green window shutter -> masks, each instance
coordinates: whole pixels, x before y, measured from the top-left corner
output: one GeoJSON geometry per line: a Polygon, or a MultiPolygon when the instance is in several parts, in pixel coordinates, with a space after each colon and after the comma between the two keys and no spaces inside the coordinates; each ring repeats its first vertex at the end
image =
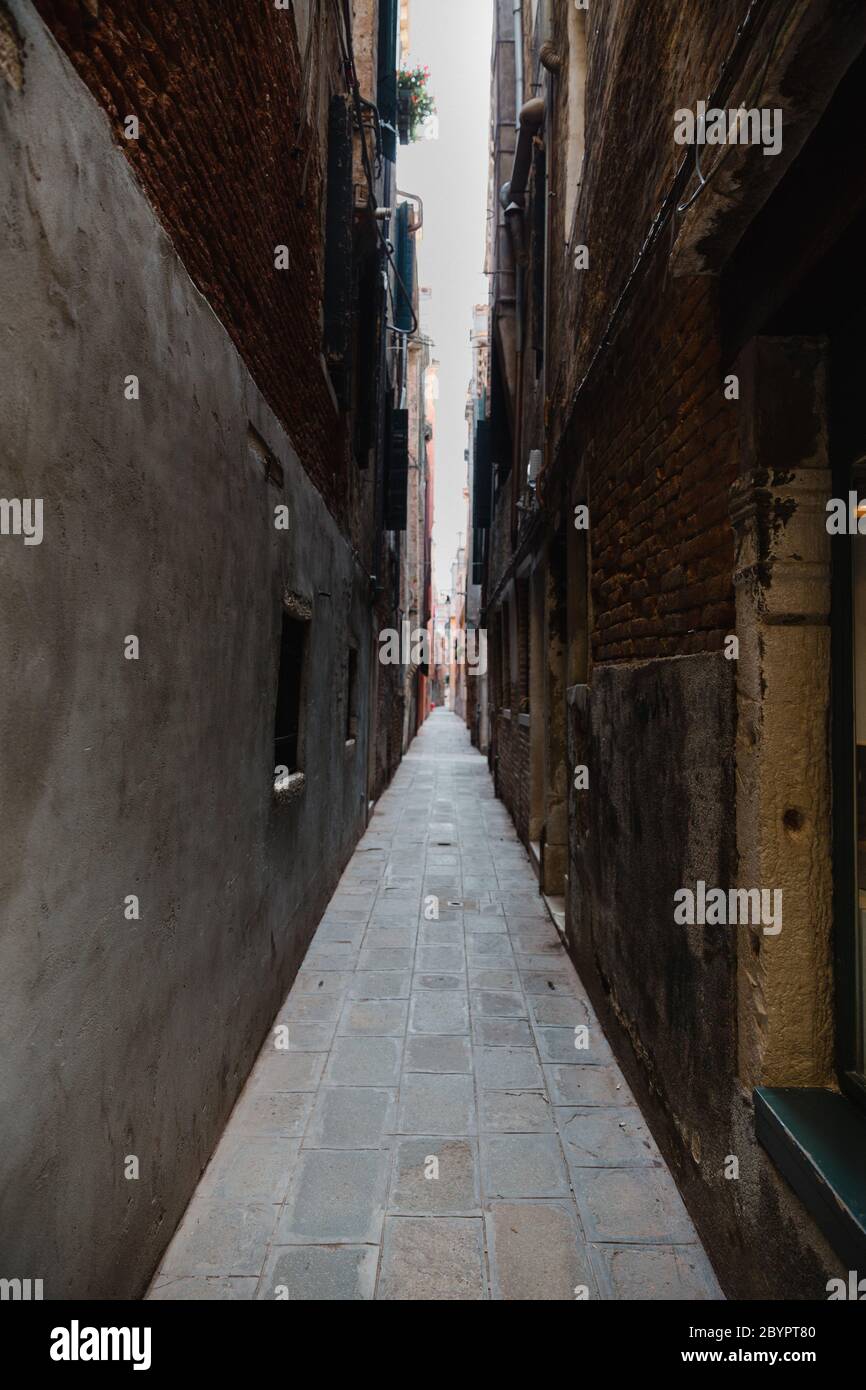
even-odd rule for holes
{"type": "Polygon", "coordinates": [[[385,530],[406,531],[407,522],[409,450],[408,451],[409,428],[408,409],[392,409],[390,416],[388,467],[386,487],[385,530]]]}
{"type": "Polygon", "coordinates": [[[475,439],[473,489],[473,524],[476,529],[488,529],[491,523],[492,479],[490,432],[490,422],[483,419],[477,422],[475,439]]]}
{"type": "Polygon", "coordinates": [[[395,263],[400,278],[395,285],[395,327],[406,332],[411,332],[414,325],[413,305],[415,272],[415,254],[414,239],[410,231],[410,207],[408,203],[401,203],[397,209],[395,235],[395,263]]]}
{"type": "Polygon", "coordinates": [[[397,63],[399,0],[380,0],[379,13],[377,103],[383,130],[383,149],[386,158],[395,163],[397,155],[397,116],[398,96],[397,63]]]}

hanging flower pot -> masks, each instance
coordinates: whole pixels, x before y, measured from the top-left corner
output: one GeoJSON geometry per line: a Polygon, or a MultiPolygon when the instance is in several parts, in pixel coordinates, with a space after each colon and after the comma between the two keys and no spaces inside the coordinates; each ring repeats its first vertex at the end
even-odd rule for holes
{"type": "Polygon", "coordinates": [[[406,144],[418,140],[428,120],[436,111],[435,101],[428,89],[429,75],[429,67],[417,67],[410,69],[401,69],[398,74],[398,127],[401,143],[406,144]]]}

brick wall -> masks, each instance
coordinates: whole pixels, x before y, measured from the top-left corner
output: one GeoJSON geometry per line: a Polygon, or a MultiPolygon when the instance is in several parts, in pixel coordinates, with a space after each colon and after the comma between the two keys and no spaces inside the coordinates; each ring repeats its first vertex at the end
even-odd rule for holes
{"type": "Polygon", "coordinates": [[[500,712],[496,720],[495,730],[496,744],[496,773],[497,793],[502,799],[513,817],[518,833],[524,841],[528,840],[530,807],[530,779],[529,728],[519,722],[517,714],[513,711],[510,718],[500,712]]]}
{"type": "MultiPolygon", "coordinates": [[[[579,470],[585,475],[580,500],[589,501],[593,656],[596,661],[639,659],[718,650],[733,624],[733,536],[727,516],[727,493],[735,473],[736,404],[724,400],[715,282],[708,277],[678,279],[669,272],[670,234],[641,268],[639,290],[610,350],[572,416],[574,393],[586,376],[684,151],[673,141],[673,112],[710,93],[747,5],[726,0],[710,7],[674,7],[664,17],[634,0],[620,6],[599,8],[588,28],[586,144],[574,242],[588,246],[590,269],[579,272],[565,250],[565,135],[568,125],[568,82],[556,83],[553,126],[549,133],[551,279],[548,378],[551,424],[549,453],[566,493],[579,470]]],[[[564,7],[555,9],[554,38],[559,51],[568,54],[564,7]]]]}
{"type": "Polygon", "coordinates": [[[717,326],[715,281],[699,278],[650,287],[636,307],[633,327],[625,329],[615,363],[581,416],[579,428],[587,443],[592,609],[592,654],[596,661],[649,658],[719,650],[734,624],[733,535],[728,515],[728,491],[736,473],[737,403],[725,401],[717,326]]]}
{"type": "Polygon", "coordinates": [[[302,112],[303,70],[293,10],[251,0],[216,6],[204,0],[185,0],[182,5],[130,5],[124,0],[100,0],[97,18],[78,0],[37,0],[35,6],[106,113],[117,140],[194,281],[227,330],[265,396],[287,430],[306,469],[337,519],[359,539],[364,530],[357,517],[365,482],[350,460],[344,421],[335,408],[322,365],[323,173],[326,163],[327,86],[342,90],[333,9],[325,6],[319,55],[317,34],[307,113],[302,112]],[[123,122],[129,114],[140,119],[140,139],[124,139],[123,122]],[[274,247],[289,247],[289,270],[274,269],[274,247]],[[317,74],[325,73],[317,111],[317,74]]]}

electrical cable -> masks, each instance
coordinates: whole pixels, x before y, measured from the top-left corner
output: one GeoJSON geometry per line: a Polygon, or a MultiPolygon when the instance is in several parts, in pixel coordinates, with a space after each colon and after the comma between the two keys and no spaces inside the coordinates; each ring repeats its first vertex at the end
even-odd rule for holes
{"type": "MultiPolygon", "coordinates": [[[[771,40],[762,70],[753,94],[745,104],[732,109],[741,110],[751,110],[760,97],[780,35],[794,7],[796,0],[790,0],[780,17],[771,40]]],[[[677,206],[676,213],[683,214],[691,207],[714,177],[734,146],[730,144],[719,156],[709,173],[704,177],[700,163],[700,148],[696,140],[694,151],[695,167],[699,181],[698,187],[689,199],[677,206]]]]}
{"type": "MultiPolygon", "coordinates": [[[[664,230],[673,219],[680,200],[687,187],[691,171],[691,159],[687,155],[681,163],[639,249],[637,257],[609,316],[607,324],[597,344],[590,361],[577,387],[571,392],[567,408],[571,409],[588,384],[611,341],[616,328],[628,304],[639,274],[650,253],[654,250],[664,230]]],[[[737,67],[741,52],[754,45],[754,30],[769,7],[768,0],[752,0],[745,18],[737,30],[732,49],[722,65],[718,82],[711,98],[714,105],[726,101],[733,83],[726,89],[729,70],[737,67]]],[[[778,27],[779,33],[796,0],[791,0],[778,27]]],[[[555,389],[558,392],[562,371],[561,365],[555,389]]]]}

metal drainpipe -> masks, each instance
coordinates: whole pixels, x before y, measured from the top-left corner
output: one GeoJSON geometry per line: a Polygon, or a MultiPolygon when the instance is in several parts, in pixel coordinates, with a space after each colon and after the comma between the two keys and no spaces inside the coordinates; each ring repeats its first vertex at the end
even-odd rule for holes
{"type": "MultiPolygon", "coordinates": [[[[514,232],[517,228],[506,212],[506,218],[512,237],[512,246],[515,259],[516,337],[516,385],[514,459],[512,463],[511,518],[512,540],[517,536],[517,505],[519,485],[519,461],[522,444],[523,405],[524,317],[523,303],[524,287],[523,248],[515,244],[514,232]]],[[[524,57],[523,46],[524,36],[522,0],[514,0],[513,18],[514,22],[515,107],[517,138],[515,153],[515,163],[520,139],[520,126],[524,87],[524,57]]],[[[522,235],[522,212],[517,212],[516,218],[522,235]]]]}
{"type": "Polygon", "coordinates": [[[515,107],[516,123],[519,123],[519,115],[523,102],[524,76],[524,64],[523,41],[524,37],[522,0],[514,0],[513,16],[514,20],[514,46],[515,86],[516,94],[515,107]]]}

